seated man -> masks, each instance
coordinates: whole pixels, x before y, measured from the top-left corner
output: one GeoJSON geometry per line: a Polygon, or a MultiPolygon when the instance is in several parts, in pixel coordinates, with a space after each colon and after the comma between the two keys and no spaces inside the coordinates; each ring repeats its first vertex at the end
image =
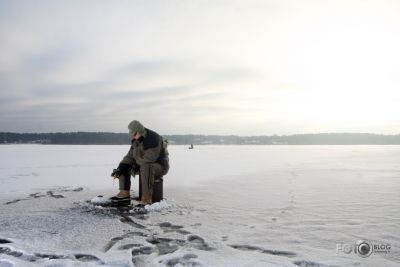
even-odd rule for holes
{"type": "Polygon", "coordinates": [[[169,169],[169,165],[168,154],[164,145],[163,139],[160,135],[153,131],[144,127],[139,121],[134,120],[128,125],[129,133],[132,139],[132,144],[127,154],[120,163],[117,169],[114,170],[111,176],[119,179],[119,193],[110,199],[114,201],[130,201],[130,192],[131,182],[130,178],[133,173],[133,175],[140,173],[142,196],[140,203],[144,205],[151,204],[152,202],[153,187],[155,178],[165,175],[169,169]]]}

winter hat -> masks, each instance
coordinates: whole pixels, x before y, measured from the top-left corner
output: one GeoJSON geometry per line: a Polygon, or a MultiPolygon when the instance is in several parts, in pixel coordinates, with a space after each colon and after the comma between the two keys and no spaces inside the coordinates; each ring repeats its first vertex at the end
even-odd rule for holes
{"type": "Polygon", "coordinates": [[[131,135],[137,132],[141,135],[143,136],[145,132],[145,128],[144,127],[139,121],[135,120],[134,120],[130,122],[128,126],[129,132],[130,136],[131,135]]]}

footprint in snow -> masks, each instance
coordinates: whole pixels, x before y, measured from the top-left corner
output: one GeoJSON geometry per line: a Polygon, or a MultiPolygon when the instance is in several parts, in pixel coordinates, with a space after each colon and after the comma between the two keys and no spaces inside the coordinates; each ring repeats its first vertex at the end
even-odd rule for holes
{"type": "MultiPolygon", "coordinates": [[[[147,237],[148,235],[142,232],[136,231],[132,232],[129,232],[121,236],[115,237],[110,240],[104,247],[102,251],[105,252],[109,251],[116,243],[126,238],[132,237],[136,237],[138,236],[143,237],[147,237]]],[[[122,250],[129,249],[136,246],[122,246],[123,248],[120,247],[119,249],[122,250]]]]}
{"type": "Polygon", "coordinates": [[[273,250],[265,249],[260,247],[248,245],[229,245],[233,248],[245,251],[255,251],[260,252],[266,254],[281,256],[292,257],[297,256],[297,254],[293,252],[287,251],[273,250]]]}
{"type": "Polygon", "coordinates": [[[211,247],[207,244],[203,238],[197,235],[189,235],[187,238],[188,242],[193,246],[198,249],[208,251],[215,250],[215,248],[211,247]]]}
{"type": "Polygon", "coordinates": [[[93,255],[87,254],[74,254],[74,256],[78,261],[85,262],[95,262],[99,264],[104,264],[104,262],[102,261],[97,257],[93,255]]]}
{"type": "Polygon", "coordinates": [[[134,221],[128,216],[126,215],[121,215],[120,221],[123,223],[125,223],[136,228],[143,229],[147,228],[145,226],[134,221]]]}
{"type": "Polygon", "coordinates": [[[54,191],[47,191],[47,195],[53,198],[58,198],[56,199],[60,198],[64,198],[64,196],[62,195],[56,195],[52,192],[54,191]]]}
{"type": "Polygon", "coordinates": [[[194,259],[198,258],[198,256],[194,254],[190,253],[188,254],[186,254],[182,257],[177,257],[170,259],[164,260],[160,260],[159,263],[162,264],[163,264],[169,267],[176,266],[200,266],[202,265],[192,259],[194,259]]]}
{"type": "Polygon", "coordinates": [[[147,246],[143,246],[141,247],[140,247],[132,249],[131,253],[133,257],[140,255],[148,255],[154,252],[154,251],[153,247],[147,246]]]}
{"type": "Polygon", "coordinates": [[[0,244],[6,244],[11,243],[13,242],[7,239],[0,238],[0,244]]]}
{"type": "Polygon", "coordinates": [[[30,262],[35,262],[39,260],[40,259],[68,259],[77,260],[83,262],[95,262],[98,264],[104,264],[104,262],[97,257],[93,255],[87,254],[82,254],[66,255],[62,255],[43,253],[34,253],[34,255],[27,254],[21,251],[15,250],[9,247],[0,247],[0,255],[3,254],[25,261],[30,262]]]}
{"type": "MultiPolygon", "coordinates": [[[[47,191],[46,194],[42,194],[41,192],[38,192],[30,194],[29,195],[27,198],[19,199],[17,199],[4,203],[6,205],[13,204],[18,202],[23,201],[40,198],[48,196],[54,198],[59,199],[57,198],[62,198],[66,197],[60,194],[56,194],[52,191],[47,191]]],[[[61,189],[58,191],[65,192],[79,192],[83,190],[82,186],[77,188],[71,189],[61,189]]]]}
{"type": "Polygon", "coordinates": [[[302,260],[298,260],[300,261],[294,261],[293,263],[296,265],[303,267],[339,267],[341,266],[333,265],[327,265],[310,261],[302,260]]]}
{"type": "Polygon", "coordinates": [[[157,237],[153,237],[146,240],[146,241],[156,246],[158,251],[158,254],[161,255],[170,254],[174,252],[179,249],[179,246],[181,246],[186,242],[183,240],[157,237]]]}
{"type": "Polygon", "coordinates": [[[175,232],[179,233],[184,235],[191,234],[189,231],[182,229],[184,227],[180,225],[173,225],[172,223],[168,222],[162,222],[164,223],[160,223],[159,225],[164,232],[164,233],[175,232]]]}

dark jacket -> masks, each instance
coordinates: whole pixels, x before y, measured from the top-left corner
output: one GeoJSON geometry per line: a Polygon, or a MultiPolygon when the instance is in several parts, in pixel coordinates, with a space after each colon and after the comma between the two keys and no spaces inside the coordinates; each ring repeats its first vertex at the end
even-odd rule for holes
{"type": "MultiPolygon", "coordinates": [[[[159,163],[162,168],[165,174],[168,170],[169,166],[165,166],[165,156],[165,152],[163,146],[163,140],[161,136],[155,132],[149,129],[145,128],[145,133],[137,140],[133,139],[130,149],[126,155],[122,160],[119,165],[118,169],[120,169],[122,173],[126,174],[134,172],[138,172],[141,166],[145,164],[154,163],[159,163]]],[[[168,158],[167,161],[168,164],[168,158]]]]}

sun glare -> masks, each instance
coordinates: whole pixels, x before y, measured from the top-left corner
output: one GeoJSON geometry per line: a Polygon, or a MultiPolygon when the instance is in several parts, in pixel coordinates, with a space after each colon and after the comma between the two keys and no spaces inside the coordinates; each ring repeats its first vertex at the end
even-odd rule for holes
{"type": "Polygon", "coordinates": [[[333,17],[325,17],[304,25],[297,31],[288,37],[288,43],[283,51],[282,71],[288,80],[293,83],[300,93],[289,99],[285,99],[281,109],[300,119],[318,121],[329,121],[332,128],[337,124],[344,125],[373,123],[383,118],[392,120],[396,115],[396,100],[400,100],[400,94],[396,87],[399,81],[395,81],[394,69],[398,68],[399,50],[395,48],[400,42],[400,37],[394,33],[392,24],[372,18],[364,17],[360,21],[356,21],[351,17],[333,17]]]}

